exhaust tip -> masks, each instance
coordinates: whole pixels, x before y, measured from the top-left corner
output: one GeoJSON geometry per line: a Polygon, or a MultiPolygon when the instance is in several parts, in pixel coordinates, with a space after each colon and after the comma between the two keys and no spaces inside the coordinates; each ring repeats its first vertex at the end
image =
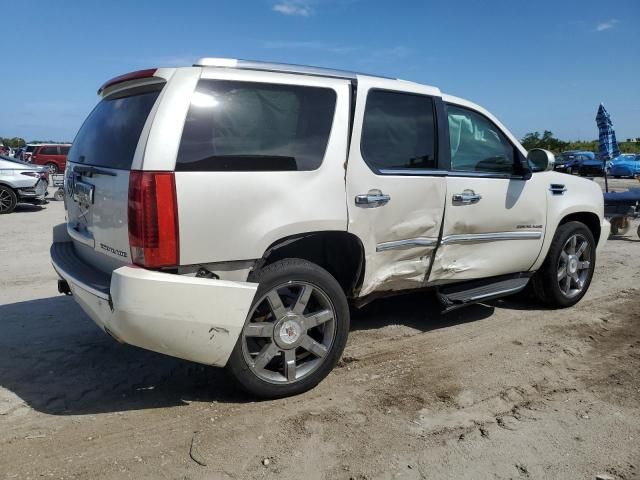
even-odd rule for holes
{"type": "Polygon", "coordinates": [[[58,280],[58,292],[60,293],[68,296],[72,295],[72,292],[66,280],[58,280]]]}

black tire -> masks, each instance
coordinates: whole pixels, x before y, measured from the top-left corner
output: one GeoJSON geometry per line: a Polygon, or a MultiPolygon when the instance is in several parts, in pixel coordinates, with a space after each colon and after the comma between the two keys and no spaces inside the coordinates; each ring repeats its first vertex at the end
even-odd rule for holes
{"type": "Polygon", "coordinates": [[[575,305],[587,292],[592,279],[596,260],[596,245],[593,235],[587,226],[580,222],[574,221],[563,224],[558,227],[544,263],[531,280],[534,297],[540,302],[553,308],[565,308],[575,305]],[[588,242],[590,250],[590,265],[581,291],[573,297],[567,297],[561,290],[558,278],[558,267],[563,249],[567,241],[575,234],[581,235],[588,242]]]}
{"type": "MultiPolygon", "coordinates": [[[[274,383],[265,380],[255,373],[246,356],[244,330],[240,336],[228,361],[226,368],[231,377],[247,392],[260,398],[269,399],[285,397],[300,394],[313,388],[329,374],[340,359],[348,338],[350,319],[349,307],[345,294],[336,279],[322,267],[302,259],[290,258],[277,261],[250,275],[249,281],[260,283],[244,328],[250,323],[251,312],[258,307],[268,293],[284,285],[302,282],[323,293],[333,309],[332,327],[333,331],[333,341],[318,366],[300,379],[291,380],[291,383],[274,383]]],[[[275,318],[274,324],[279,320],[275,318]]]]}
{"type": "Polygon", "coordinates": [[[15,192],[9,187],[0,184],[0,214],[8,214],[13,212],[17,204],[17,196],[15,192]]]}
{"type": "Polygon", "coordinates": [[[618,216],[620,217],[615,217],[610,219],[611,229],[611,235],[625,235],[630,230],[631,226],[629,219],[626,217],[618,216]]]}
{"type": "Polygon", "coordinates": [[[55,163],[49,162],[51,163],[46,163],[45,166],[49,169],[49,173],[52,174],[56,174],[58,171],[58,167],[55,163]]]}

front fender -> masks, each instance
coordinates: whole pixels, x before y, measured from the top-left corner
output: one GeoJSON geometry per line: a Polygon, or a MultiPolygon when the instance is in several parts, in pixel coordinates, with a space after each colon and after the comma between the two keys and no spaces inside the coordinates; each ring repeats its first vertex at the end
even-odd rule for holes
{"type": "Polygon", "coordinates": [[[536,270],[540,268],[545,259],[558,227],[564,219],[573,214],[589,214],[597,216],[601,231],[598,240],[598,250],[600,250],[605,242],[609,231],[609,224],[604,218],[604,199],[602,190],[598,184],[593,181],[557,172],[541,172],[534,175],[544,175],[549,184],[565,185],[566,191],[561,194],[554,194],[548,187],[546,192],[548,196],[547,207],[547,226],[545,236],[540,254],[531,269],[536,270]]]}

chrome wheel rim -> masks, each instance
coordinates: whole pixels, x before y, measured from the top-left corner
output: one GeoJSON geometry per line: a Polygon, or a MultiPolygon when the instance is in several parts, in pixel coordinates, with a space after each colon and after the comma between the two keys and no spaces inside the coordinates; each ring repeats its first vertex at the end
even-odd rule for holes
{"type": "Polygon", "coordinates": [[[3,189],[4,190],[0,190],[0,212],[2,212],[6,211],[10,209],[12,204],[12,198],[9,192],[8,191],[3,189]]]}
{"type": "Polygon", "coordinates": [[[48,167],[50,174],[56,174],[58,169],[57,170],[57,166],[53,164],[50,164],[48,167]]]}
{"type": "Polygon", "coordinates": [[[275,287],[261,297],[251,310],[242,333],[242,352],[245,360],[254,374],[261,379],[270,383],[281,384],[291,384],[309,376],[324,363],[334,343],[336,326],[335,309],[327,294],[318,287],[305,282],[291,281],[275,287]]]}
{"type": "Polygon", "coordinates": [[[591,267],[591,256],[592,248],[588,240],[582,234],[573,234],[565,243],[563,247],[558,261],[557,272],[557,276],[558,284],[563,295],[568,298],[572,298],[583,292],[588,278],[591,267]]]}

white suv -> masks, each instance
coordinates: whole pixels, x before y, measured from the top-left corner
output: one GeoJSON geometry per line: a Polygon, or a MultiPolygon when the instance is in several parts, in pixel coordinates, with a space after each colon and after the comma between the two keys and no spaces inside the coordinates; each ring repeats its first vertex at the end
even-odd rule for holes
{"type": "Polygon", "coordinates": [[[71,294],[93,320],[116,340],[204,364],[226,367],[245,389],[263,398],[296,394],[314,387],[333,369],[343,350],[349,330],[349,302],[360,306],[375,297],[412,289],[433,289],[447,309],[512,294],[531,284],[538,299],[558,308],[573,305],[585,294],[593,274],[597,250],[605,243],[610,228],[603,216],[603,196],[598,186],[590,181],[553,172],[553,155],[540,149],[528,153],[497,119],[476,104],[442,93],[436,88],[406,81],[316,68],[204,57],[192,67],[145,70],[115,78],[99,88],[102,98],[80,129],[69,154],[65,177],[67,223],[55,227],[51,256],[62,293],[71,294]]]}

